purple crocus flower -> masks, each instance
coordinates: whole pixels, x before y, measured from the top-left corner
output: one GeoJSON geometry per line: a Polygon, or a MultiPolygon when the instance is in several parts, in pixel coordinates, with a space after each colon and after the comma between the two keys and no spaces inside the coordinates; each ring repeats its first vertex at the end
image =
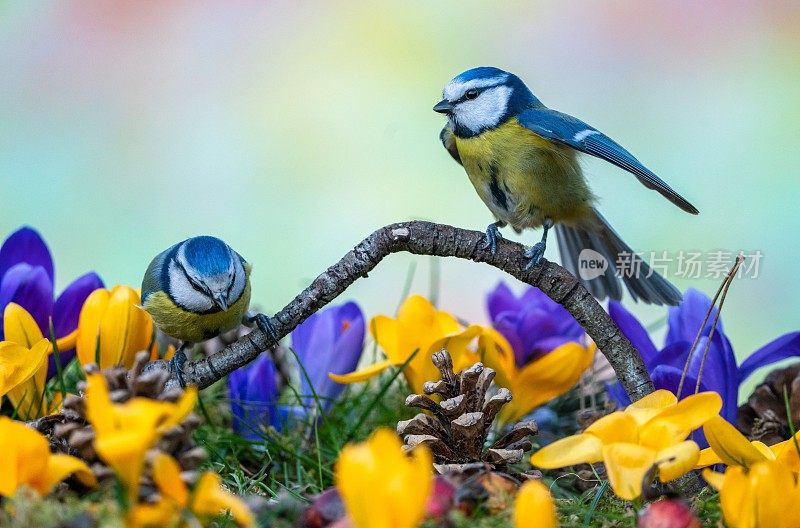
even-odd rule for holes
{"type": "Polygon", "coordinates": [[[257,441],[264,438],[260,432],[268,425],[280,431],[295,418],[305,416],[308,410],[316,404],[314,393],[319,399],[323,410],[327,410],[345,387],[328,378],[328,372],[343,374],[355,369],[361,356],[365,333],[364,317],[359,307],[353,301],[339,306],[329,307],[312,315],[292,332],[292,346],[302,366],[298,365],[299,391],[302,405],[278,405],[279,389],[276,379],[276,371],[269,355],[263,354],[250,364],[230,374],[228,378],[228,387],[233,415],[233,429],[241,436],[249,440],[257,441]]]}
{"type": "Polygon", "coordinates": [[[277,402],[279,395],[279,389],[276,377],[276,371],[269,354],[265,352],[249,364],[229,374],[228,379],[228,388],[233,418],[232,423],[234,431],[247,440],[258,441],[263,439],[261,432],[266,425],[270,425],[278,429],[281,424],[277,414],[277,402]]]}
{"type": "MultiPolygon", "coordinates": [[[[11,302],[18,304],[31,314],[45,337],[50,337],[49,325],[51,318],[57,339],[66,336],[77,328],[79,314],[85,300],[91,292],[104,286],[102,281],[96,273],[90,272],[81,276],[68,285],[58,298],[54,300],[54,267],[52,257],[46,244],[38,232],[29,227],[22,227],[7,238],[0,249],[0,340],[4,339],[3,326],[3,313],[7,305],[11,302]]],[[[74,350],[59,351],[62,364],[66,365],[76,355],[74,350]]],[[[51,355],[48,370],[48,379],[56,373],[55,358],[51,355]]]]}
{"type": "Polygon", "coordinates": [[[302,366],[299,373],[300,379],[300,392],[305,408],[315,405],[314,393],[319,399],[324,411],[327,410],[344,389],[344,385],[335,382],[328,377],[328,373],[339,374],[348,373],[356,369],[362,353],[365,334],[364,316],[357,304],[353,302],[348,302],[342,305],[330,307],[314,314],[293,330],[291,336],[292,346],[302,366]]]}
{"type": "MultiPolygon", "coordinates": [[[[680,380],[690,349],[711,302],[706,295],[694,289],[689,289],[684,295],[684,299],[680,306],[669,308],[668,329],[663,349],[658,350],[639,321],[618,302],[609,301],[609,314],[622,331],[640,353],[656,387],[677,393],[680,380]]],[[[757,369],[787,358],[800,355],[800,332],[788,333],[768,343],[752,354],[738,367],[733,349],[724,331],[720,320],[711,341],[702,374],[700,386],[701,391],[714,391],[720,394],[723,401],[722,416],[731,423],[736,423],[737,408],[740,385],[757,369]]],[[[716,312],[714,308],[703,331],[692,358],[679,399],[695,392],[700,365],[716,312]]],[[[630,401],[619,383],[609,386],[610,395],[621,405],[628,405],[630,401]]]]}
{"type": "Polygon", "coordinates": [[[487,298],[487,307],[493,325],[508,341],[513,349],[517,366],[522,366],[544,355],[567,342],[580,342],[584,332],[582,328],[566,309],[555,302],[537,288],[530,287],[518,298],[505,283],[500,282],[487,298]]]}

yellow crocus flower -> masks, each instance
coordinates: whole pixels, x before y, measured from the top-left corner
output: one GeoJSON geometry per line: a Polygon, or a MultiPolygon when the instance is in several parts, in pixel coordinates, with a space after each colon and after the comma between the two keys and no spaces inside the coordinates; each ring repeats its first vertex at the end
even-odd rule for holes
{"type": "Polygon", "coordinates": [[[596,347],[592,345],[586,346],[573,342],[566,343],[521,367],[517,367],[512,348],[503,335],[491,328],[483,328],[479,340],[479,353],[482,361],[489,367],[496,371],[495,383],[510,390],[514,398],[500,410],[499,420],[504,423],[517,420],[541,405],[566,392],[577,383],[581,375],[592,363],[596,347]]]}
{"type": "MultiPolygon", "coordinates": [[[[732,425],[721,417],[717,416],[708,421],[702,428],[710,447],[702,450],[696,468],[700,468],[722,463],[732,466],[740,466],[746,469],[759,462],[777,460],[789,468],[796,474],[800,474],[800,457],[794,439],[790,439],[771,446],[766,445],[759,441],[750,441],[732,425]]],[[[800,432],[797,437],[800,443],[800,432]]]]}
{"type": "MultiPolygon", "coordinates": [[[[44,393],[47,376],[49,354],[53,351],[52,344],[42,333],[32,315],[21,306],[15,303],[8,303],[3,314],[3,330],[6,343],[17,344],[18,348],[7,346],[0,360],[0,369],[5,368],[1,365],[5,363],[7,369],[14,369],[13,364],[24,364],[25,379],[10,390],[5,391],[16,411],[18,417],[23,420],[33,420],[54,412],[60,404],[60,396],[49,402],[44,393]],[[13,355],[17,360],[10,360],[13,355]]],[[[59,350],[68,350],[75,346],[77,332],[73,332],[55,342],[59,350]]],[[[24,373],[17,368],[18,376],[24,373]]],[[[0,388],[0,395],[5,392],[0,388]]]]}
{"type": "Polygon", "coordinates": [[[137,352],[150,349],[153,338],[153,323],[149,314],[140,307],[141,300],[138,291],[128,286],[118,285],[110,290],[102,288],[94,291],[87,298],[81,310],[79,318],[76,352],[81,364],[98,363],[100,368],[106,368],[117,365],[122,365],[129,369],[132,365],[137,352]]]}
{"type": "Polygon", "coordinates": [[[400,307],[397,318],[392,318],[385,316],[375,316],[370,323],[370,332],[388,358],[356,372],[343,375],[329,374],[330,378],[340,383],[353,383],[363,381],[377,375],[388,367],[403,365],[416,351],[416,354],[403,371],[405,377],[414,392],[422,393],[425,381],[437,380],[440,376],[438,369],[433,365],[431,358],[433,353],[446,348],[453,359],[455,372],[458,372],[479,361],[478,355],[468,347],[475,337],[481,333],[481,327],[474,325],[464,329],[454,316],[444,311],[438,310],[424,297],[412,294],[400,307]]]}
{"type": "Polygon", "coordinates": [[[347,511],[356,528],[413,528],[421,522],[432,485],[432,457],[428,449],[423,446],[415,448],[409,457],[402,452],[402,444],[394,432],[386,428],[376,430],[365,443],[347,445],[342,449],[335,467],[335,481],[347,511]]]}
{"type": "Polygon", "coordinates": [[[752,463],[751,467],[731,466],[723,474],[704,469],[703,475],[707,482],[720,492],[720,502],[726,525],[732,528],[800,528],[800,514],[797,510],[797,505],[800,501],[800,486],[792,468],[776,460],[763,460],[752,463]]]}
{"type": "Polygon", "coordinates": [[[528,480],[519,489],[515,501],[513,516],[515,528],[554,528],[558,526],[555,504],[548,488],[540,480],[528,480]]]}
{"type": "Polygon", "coordinates": [[[39,368],[42,362],[46,360],[48,344],[46,341],[39,343],[31,349],[9,341],[1,341],[0,346],[0,397],[10,393],[33,377],[39,368]]]}
{"type": "Polygon", "coordinates": [[[450,353],[456,373],[480,361],[497,371],[496,382],[512,392],[513,400],[505,406],[500,416],[501,421],[510,421],[518,419],[544,403],[568,391],[590,365],[594,354],[595,346],[586,347],[576,343],[567,343],[520,368],[515,365],[513,352],[508,342],[500,333],[489,327],[473,325],[464,328],[453,315],[437,309],[424,297],[413,295],[404,302],[395,319],[384,316],[373,317],[370,327],[372,335],[385,352],[387,359],[355,372],[343,375],[328,374],[330,378],[340,383],[353,383],[363,381],[377,375],[388,367],[402,365],[416,350],[417,353],[404,369],[405,377],[414,392],[422,394],[424,382],[439,380],[440,373],[431,360],[433,353],[445,349],[450,353]],[[477,348],[470,347],[477,337],[477,348]]]}
{"type": "Polygon", "coordinates": [[[800,527],[800,516],[795,509],[800,497],[800,487],[797,480],[800,475],[800,455],[795,441],[800,439],[800,433],[794,438],[769,446],[757,441],[749,441],[734,426],[718,416],[708,421],[702,428],[710,447],[702,451],[697,468],[722,463],[729,465],[724,474],[705,469],[703,476],[711,486],[720,491],[720,498],[723,514],[727,525],[733,528],[755,528],[762,527],[793,528],[800,527]]]}
{"type": "Polygon", "coordinates": [[[129,526],[142,528],[151,527],[174,526],[181,517],[182,512],[188,509],[194,515],[200,517],[215,517],[228,510],[239,526],[251,526],[255,523],[252,514],[244,502],[238,497],[221,488],[219,474],[209,471],[201,475],[192,493],[181,478],[179,464],[171,457],[163,453],[158,453],[153,460],[153,479],[162,497],[156,504],[139,504],[129,514],[129,526]]]}
{"type": "Polygon", "coordinates": [[[96,486],[96,479],[88,466],[78,458],[68,455],[51,453],[48,441],[43,435],[21,423],[6,417],[0,417],[0,480],[0,496],[13,496],[19,487],[26,486],[45,496],[57,484],[73,473],[86,486],[96,486]]]}
{"type": "Polygon", "coordinates": [[[182,421],[192,410],[197,400],[197,391],[195,387],[188,388],[177,402],[173,403],[137,397],[120,404],[111,403],[108,387],[105,379],[99,372],[87,376],[86,405],[86,417],[95,430],[94,448],[99,456],[113,469],[127,491],[128,504],[132,506],[136,501],[146,451],[151,448],[166,430],[182,421]]]}
{"type": "Polygon", "coordinates": [[[686,439],[691,432],[719,413],[723,402],[717,393],[707,392],[692,395],[680,401],[670,391],[658,390],[634,403],[623,411],[617,411],[597,420],[582,433],[561,439],[541,449],[533,455],[531,461],[533,465],[548,469],[558,468],[576,464],[604,462],[611,487],[620,498],[631,501],[641,495],[643,476],[653,465],[657,466],[662,483],[674,480],[693,469],[699,458],[699,448],[695,442],[686,439]]]}

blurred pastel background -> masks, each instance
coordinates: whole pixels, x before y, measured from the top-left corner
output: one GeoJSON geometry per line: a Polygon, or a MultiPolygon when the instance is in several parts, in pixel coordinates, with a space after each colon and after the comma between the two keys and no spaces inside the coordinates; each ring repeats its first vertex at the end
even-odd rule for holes
{"type": "MultiPolygon", "coordinates": [[[[492,220],[462,172],[438,144],[443,118],[431,111],[445,83],[458,72],[476,65],[495,65],[518,73],[546,104],[582,118],[614,137],[701,209],[700,217],[688,216],[617,168],[592,159],[584,164],[605,214],[634,249],[645,251],[763,251],[758,277],[735,282],[723,311],[726,329],[740,358],[780,333],[800,328],[800,283],[797,279],[800,175],[800,2],[644,2],[640,0],[547,2],[410,1],[406,2],[284,1],[44,2],[0,1],[0,230],[4,236],[24,222],[38,228],[54,250],[59,287],[87,269],[96,269],[108,283],[138,284],[150,258],[172,243],[201,232],[221,236],[254,264],[254,299],[264,310],[274,312],[362,238],[385,223],[422,218],[482,230],[492,220]]],[[[485,321],[484,296],[502,277],[501,272],[473,263],[395,254],[344,295],[361,303],[367,314],[394,312],[413,266],[413,290],[427,294],[433,281],[440,305],[471,321],[485,321]]],[[[681,289],[692,285],[712,294],[720,279],[675,279],[681,289]]],[[[666,310],[635,306],[645,322],[657,323],[666,310]]],[[[520,239],[531,244],[538,235],[529,232],[520,239]]]]}

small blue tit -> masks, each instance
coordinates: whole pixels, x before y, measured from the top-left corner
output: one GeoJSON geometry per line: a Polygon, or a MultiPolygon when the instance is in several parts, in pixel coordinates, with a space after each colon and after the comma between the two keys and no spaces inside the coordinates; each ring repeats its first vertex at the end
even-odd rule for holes
{"type": "MultiPolygon", "coordinates": [[[[251,265],[241,256],[220,239],[209,236],[197,236],[183,241],[170,247],[155,257],[146,270],[142,284],[142,306],[152,317],[155,325],[166,334],[184,342],[170,366],[176,369],[182,385],[181,375],[186,358],[184,350],[190,344],[213,338],[242,324],[248,311],[251,293],[250,275],[251,265]]],[[[265,315],[260,314],[254,318],[260,327],[274,337],[274,331],[265,315]]]]}
{"type": "Polygon", "coordinates": [[[633,174],[647,187],[654,190],[688,213],[697,214],[698,210],[621,146],[601,132],[576,118],[548,108],[540,102],[517,76],[494,67],[479,67],[464,72],[452,79],[443,90],[443,100],[434,106],[434,111],[447,115],[448,120],[440,135],[440,140],[453,158],[462,165],[479,196],[497,220],[486,229],[486,247],[495,253],[500,228],[510,224],[517,233],[527,228],[543,228],[542,240],[526,251],[527,268],[536,265],[544,254],[548,231],[554,224],[562,261],[598,299],[620,299],[622,294],[617,268],[618,259],[633,259],[628,268],[619,273],[631,296],[646,303],[674,305],[681,301],[681,293],[664,278],[650,269],[625,243],[596,209],[596,197],[591,191],[579,164],[578,153],[585,153],[601,158],[633,174]],[[580,269],[588,257],[595,259],[599,252],[601,270],[580,269]]]}

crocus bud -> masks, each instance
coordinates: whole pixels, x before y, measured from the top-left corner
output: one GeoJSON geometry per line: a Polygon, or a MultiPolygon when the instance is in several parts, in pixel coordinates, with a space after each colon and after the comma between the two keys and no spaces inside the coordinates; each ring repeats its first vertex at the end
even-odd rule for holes
{"type": "Polygon", "coordinates": [[[684,501],[679,499],[665,499],[647,505],[640,513],[637,528],[701,528],[701,524],[699,520],[684,501]]]}
{"type": "Polygon", "coordinates": [[[437,475],[434,479],[433,485],[426,507],[426,517],[438,520],[446,516],[453,507],[454,503],[455,486],[445,477],[441,475],[437,475]]]}
{"type": "Polygon", "coordinates": [[[337,522],[343,520],[346,516],[344,505],[338,491],[335,487],[331,487],[314,497],[311,504],[303,513],[300,525],[305,528],[323,528],[328,527],[337,522]]]}

